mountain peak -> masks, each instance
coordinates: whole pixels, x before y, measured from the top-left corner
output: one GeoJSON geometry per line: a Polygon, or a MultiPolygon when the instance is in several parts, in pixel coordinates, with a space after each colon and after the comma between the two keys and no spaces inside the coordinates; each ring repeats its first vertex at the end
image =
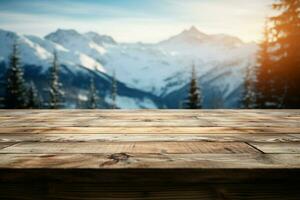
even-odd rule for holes
{"type": "Polygon", "coordinates": [[[48,39],[59,38],[57,37],[61,38],[76,37],[81,36],[76,30],[72,29],[57,29],[56,31],[49,34],[45,36],[45,39],[48,39]]]}
{"type": "Polygon", "coordinates": [[[56,33],[62,33],[76,35],[74,34],[79,34],[76,30],[72,29],[57,29],[56,33]]]}
{"type": "Polygon", "coordinates": [[[199,33],[200,32],[195,26],[191,26],[189,30],[188,31],[188,32],[199,33]]]}
{"type": "Polygon", "coordinates": [[[105,43],[110,44],[114,44],[118,43],[110,36],[106,35],[101,35],[95,32],[90,31],[90,32],[85,33],[85,36],[89,38],[95,42],[95,43],[100,44],[101,44],[101,45],[105,43]]]}
{"type": "Polygon", "coordinates": [[[198,30],[195,26],[191,26],[190,28],[183,31],[182,34],[194,37],[200,37],[207,36],[206,34],[198,30]]]}
{"type": "Polygon", "coordinates": [[[183,31],[181,33],[159,43],[162,44],[176,44],[181,43],[190,44],[195,45],[193,44],[201,42],[209,37],[210,36],[198,30],[195,26],[191,26],[190,28],[183,31]]]}

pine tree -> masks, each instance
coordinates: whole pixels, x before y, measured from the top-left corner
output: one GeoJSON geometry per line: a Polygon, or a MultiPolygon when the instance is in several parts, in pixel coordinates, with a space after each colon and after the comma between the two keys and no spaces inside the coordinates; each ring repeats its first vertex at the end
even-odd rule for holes
{"type": "Polygon", "coordinates": [[[256,106],[256,86],[254,72],[254,67],[252,70],[249,66],[246,71],[246,75],[244,83],[244,89],[242,103],[242,108],[251,109],[255,108],[256,106]]]}
{"type": "Polygon", "coordinates": [[[28,101],[27,108],[34,109],[40,108],[41,104],[40,98],[38,94],[38,92],[34,83],[31,81],[28,92],[28,101]]]}
{"type": "Polygon", "coordinates": [[[271,35],[268,25],[267,21],[264,30],[264,38],[260,45],[260,50],[258,56],[258,64],[256,68],[256,100],[256,104],[258,108],[276,108],[278,105],[276,98],[276,92],[275,77],[273,65],[271,58],[271,42],[270,33],[271,35]]]}
{"type": "Polygon", "coordinates": [[[17,43],[13,43],[12,53],[10,57],[10,61],[7,73],[7,79],[5,96],[4,101],[5,108],[13,109],[17,109],[26,108],[27,103],[26,92],[26,87],[23,75],[23,71],[20,62],[20,60],[17,43]]]}
{"type": "Polygon", "coordinates": [[[202,102],[200,90],[198,86],[196,72],[195,67],[193,64],[192,70],[192,74],[190,86],[188,99],[187,102],[187,108],[190,109],[201,109],[202,107],[202,102]]]}
{"type": "Polygon", "coordinates": [[[218,89],[216,89],[212,91],[212,96],[210,100],[211,107],[209,108],[216,109],[221,109],[225,107],[224,99],[223,96],[222,92],[218,89]]]}
{"type": "Polygon", "coordinates": [[[117,92],[117,85],[115,72],[113,73],[112,82],[111,95],[112,105],[112,109],[116,109],[117,108],[116,104],[117,92]]]}
{"type": "Polygon", "coordinates": [[[88,102],[88,107],[91,109],[96,109],[98,107],[98,103],[96,102],[98,102],[97,89],[96,89],[94,80],[92,77],[90,85],[89,99],[88,102]]]}
{"type": "Polygon", "coordinates": [[[276,90],[277,102],[281,108],[300,108],[300,88],[299,90],[300,82],[300,30],[300,0],[279,0],[279,2],[273,4],[273,9],[281,13],[271,18],[273,25],[272,29],[273,37],[272,45],[274,49],[271,55],[276,58],[273,63],[273,67],[274,75],[276,78],[274,83],[276,90]]]}
{"type": "Polygon", "coordinates": [[[2,108],[6,108],[4,106],[4,98],[2,97],[0,97],[0,109],[2,108]]]}
{"type": "MultiPolygon", "coordinates": [[[[6,108],[4,106],[5,100],[4,96],[5,94],[2,96],[0,96],[0,109],[2,108],[6,108]]],[[[4,89],[6,86],[6,81],[2,81],[4,80],[0,81],[0,87],[4,89]]],[[[4,90],[3,92],[5,92],[4,90]]]]}
{"type": "Polygon", "coordinates": [[[62,101],[63,91],[62,93],[61,88],[62,84],[59,81],[59,66],[57,53],[58,52],[54,51],[53,56],[53,61],[52,66],[50,70],[50,91],[49,89],[50,96],[49,107],[52,109],[57,109],[62,106],[62,101]]]}
{"type": "Polygon", "coordinates": [[[84,106],[82,105],[83,103],[81,99],[79,94],[76,99],[76,109],[80,109],[84,106]]]}

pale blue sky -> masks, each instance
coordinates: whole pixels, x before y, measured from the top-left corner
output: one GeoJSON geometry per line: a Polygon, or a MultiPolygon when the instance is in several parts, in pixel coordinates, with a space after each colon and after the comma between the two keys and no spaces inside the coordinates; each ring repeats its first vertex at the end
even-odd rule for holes
{"type": "Polygon", "coordinates": [[[223,33],[237,36],[246,41],[258,41],[261,37],[262,28],[266,17],[271,13],[270,5],[274,0],[166,0],[0,0],[0,28],[19,32],[25,34],[30,34],[42,36],[59,28],[75,29],[81,32],[94,31],[112,36],[117,40],[123,42],[134,42],[138,41],[149,42],[156,42],[175,34],[194,25],[200,30],[207,33],[223,33]]]}

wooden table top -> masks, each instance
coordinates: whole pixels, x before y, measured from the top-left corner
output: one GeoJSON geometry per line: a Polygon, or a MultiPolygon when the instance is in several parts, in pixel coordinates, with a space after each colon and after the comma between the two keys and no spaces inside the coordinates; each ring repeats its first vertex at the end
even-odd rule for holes
{"type": "Polygon", "coordinates": [[[300,169],[300,110],[126,110],[0,110],[0,169],[104,169],[199,169],[203,170],[216,169],[300,169]]]}

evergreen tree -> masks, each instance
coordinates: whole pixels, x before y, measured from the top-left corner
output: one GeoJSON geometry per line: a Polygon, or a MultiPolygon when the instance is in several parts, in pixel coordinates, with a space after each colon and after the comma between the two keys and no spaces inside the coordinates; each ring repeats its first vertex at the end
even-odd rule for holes
{"type": "Polygon", "coordinates": [[[255,77],[253,72],[254,70],[249,67],[248,67],[246,71],[246,75],[245,79],[244,84],[242,104],[242,108],[251,109],[255,108],[256,106],[256,92],[255,87],[256,89],[255,81],[255,77]]]}
{"type": "Polygon", "coordinates": [[[92,77],[90,85],[90,90],[88,103],[89,105],[87,106],[91,109],[96,109],[98,107],[98,103],[96,102],[98,102],[97,89],[96,89],[94,80],[92,77]]]}
{"type": "Polygon", "coordinates": [[[38,92],[36,88],[34,83],[31,80],[30,86],[28,92],[28,101],[27,108],[34,109],[40,108],[41,104],[40,98],[38,94],[38,92]]]}
{"type": "MultiPolygon", "coordinates": [[[[5,89],[4,89],[6,86],[6,81],[0,81],[0,88],[1,88],[3,89],[1,90],[0,91],[1,93],[2,91],[3,90],[4,93],[5,91],[5,89]]],[[[0,108],[5,108],[4,105],[4,101],[5,103],[4,99],[5,101],[4,96],[5,95],[1,96],[0,97],[0,108]]],[[[1,76],[0,79],[2,78],[1,76]]]]}
{"type": "Polygon", "coordinates": [[[180,100],[178,103],[178,109],[185,109],[185,102],[186,104],[185,100],[180,100]]]}
{"type": "Polygon", "coordinates": [[[4,98],[2,97],[0,97],[0,109],[5,108],[4,105],[4,98]]]}
{"type": "Polygon", "coordinates": [[[58,52],[54,51],[53,56],[53,61],[52,66],[50,70],[50,89],[49,91],[50,95],[49,106],[51,109],[57,109],[62,106],[62,99],[63,93],[61,89],[62,84],[59,81],[59,66],[57,53],[58,52]]]}
{"type": "Polygon", "coordinates": [[[198,86],[196,72],[195,67],[193,64],[192,70],[192,74],[190,86],[188,99],[187,100],[187,108],[190,109],[201,109],[202,107],[202,102],[200,90],[198,86]]]}
{"type": "Polygon", "coordinates": [[[258,56],[258,63],[256,73],[256,104],[258,108],[276,108],[278,105],[276,98],[276,92],[275,77],[273,65],[271,58],[271,45],[270,32],[271,32],[268,27],[268,26],[267,22],[265,25],[264,34],[264,39],[261,43],[260,46],[260,50],[258,56]]]}
{"type": "Polygon", "coordinates": [[[279,107],[286,108],[300,108],[300,88],[299,90],[300,82],[300,30],[300,0],[279,0],[278,3],[273,3],[273,9],[281,13],[271,18],[271,22],[273,23],[272,32],[273,35],[272,46],[274,49],[272,52],[272,56],[276,58],[273,63],[273,69],[275,78],[276,78],[274,82],[276,90],[277,102],[279,105],[279,107]]]}
{"type": "Polygon", "coordinates": [[[222,92],[218,89],[216,89],[212,91],[212,96],[210,100],[211,107],[209,108],[216,109],[221,109],[225,107],[224,99],[223,96],[222,92]]]}
{"type": "Polygon", "coordinates": [[[83,103],[81,99],[79,94],[76,99],[76,109],[80,109],[84,106],[82,105],[83,103]]]}
{"type": "Polygon", "coordinates": [[[112,105],[112,109],[116,109],[117,108],[116,104],[117,92],[117,85],[115,72],[113,73],[112,82],[111,95],[112,105]]]}
{"type": "Polygon", "coordinates": [[[23,75],[23,71],[21,66],[17,43],[13,43],[12,53],[10,57],[10,61],[9,66],[7,72],[7,77],[6,90],[5,94],[4,101],[5,108],[12,109],[17,109],[26,108],[27,103],[26,92],[26,87],[23,75]]]}

